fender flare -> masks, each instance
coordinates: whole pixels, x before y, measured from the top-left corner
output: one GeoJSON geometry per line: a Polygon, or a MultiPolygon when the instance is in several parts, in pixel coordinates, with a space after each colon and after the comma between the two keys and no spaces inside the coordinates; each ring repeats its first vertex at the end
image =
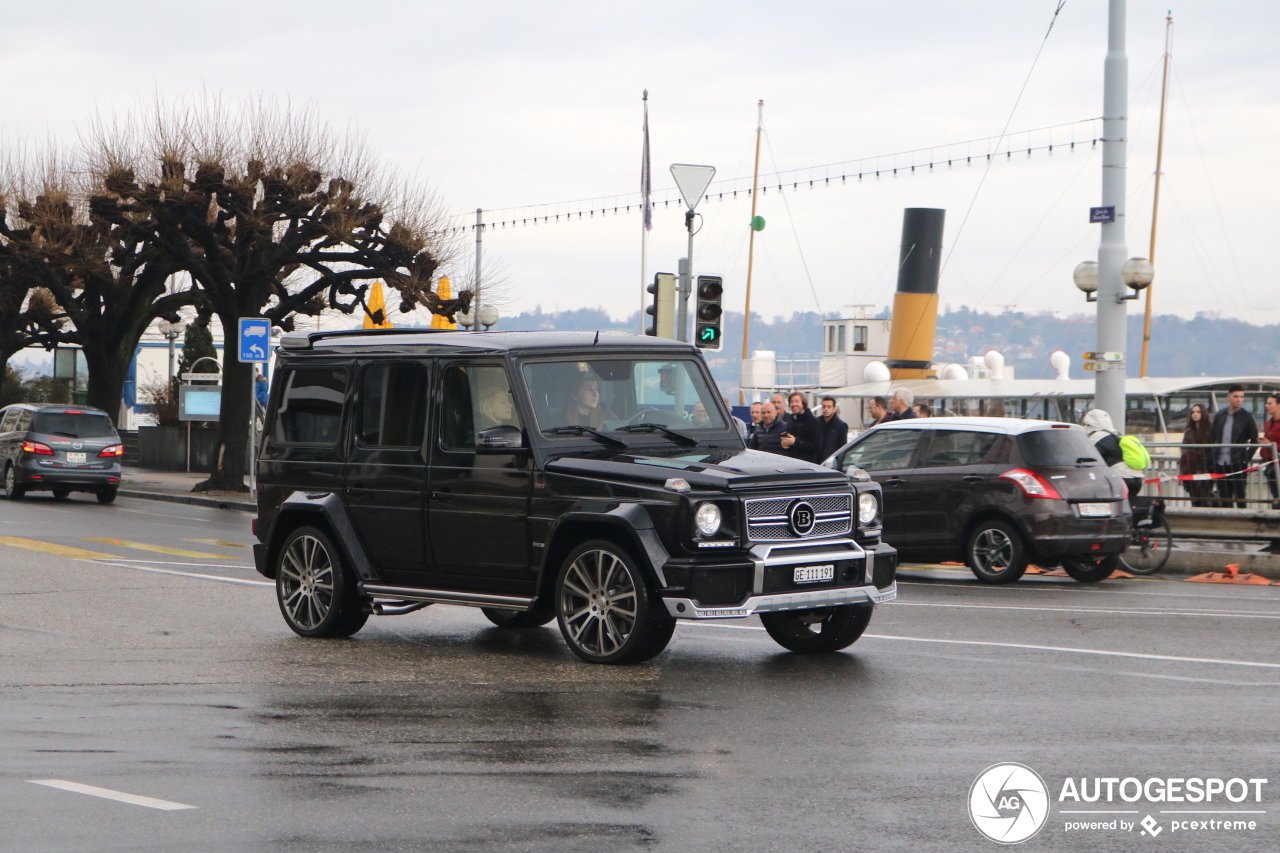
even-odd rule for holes
{"type": "Polygon", "coordinates": [[[263,567],[270,572],[282,542],[283,519],[306,515],[321,516],[336,538],[338,546],[360,580],[376,582],[380,579],[361,543],[345,506],[339,496],[332,492],[316,492],[294,491],[280,505],[274,517],[271,530],[267,540],[267,551],[263,567]]]}
{"type": "Polygon", "coordinates": [[[591,502],[583,502],[561,515],[548,532],[542,568],[544,574],[549,568],[546,561],[552,550],[551,546],[566,524],[579,521],[597,524],[605,524],[623,531],[632,542],[638,558],[650,569],[660,585],[664,587],[668,586],[663,567],[670,555],[660,538],[651,518],[642,505],[637,503],[619,503],[611,505],[607,508],[594,508],[591,502]]]}

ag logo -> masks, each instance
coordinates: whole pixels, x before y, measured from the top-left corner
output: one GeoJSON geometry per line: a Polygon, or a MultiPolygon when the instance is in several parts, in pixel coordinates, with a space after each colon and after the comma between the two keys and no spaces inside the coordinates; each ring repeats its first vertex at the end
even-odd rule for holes
{"type": "Polygon", "coordinates": [[[798,501],[792,504],[788,512],[788,517],[791,529],[798,536],[806,536],[813,528],[816,521],[814,509],[808,502],[798,501]]]}
{"type": "Polygon", "coordinates": [[[1033,837],[1045,824],[1049,811],[1049,800],[1047,788],[1042,778],[1034,771],[1023,765],[1015,763],[1000,763],[987,768],[976,778],[970,790],[968,806],[971,819],[978,831],[991,840],[1003,844],[1020,843],[1033,837]]]}

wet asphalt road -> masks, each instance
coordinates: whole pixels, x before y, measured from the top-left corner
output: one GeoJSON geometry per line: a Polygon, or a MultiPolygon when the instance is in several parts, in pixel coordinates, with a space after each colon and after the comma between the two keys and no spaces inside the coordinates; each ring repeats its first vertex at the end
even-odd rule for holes
{"type": "Polygon", "coordinates": [[[810,658],[783,653],[753,621],[680,627],[668,652],[640,668],[591,667],[571,657],[554,627],[514,633],[491,627],[476,610],[436,605],[409,616],[376,618],[350,641],[304,641],[286,630],[269,587],[251,568],[247,514],[122,498],[114,507],[34,496],[0,511],[0,851],[262,851],[997,850],[968,819],[967,795],[977,773],[996,762],[1020,761],[1041,773],[1055,798],[1065,777],[1267,777],[1253,833],[1066,832],[1059,802],[1026,850],[1276,850],[1280,788],[1276,742],[1280,700],[1280,587],[1230,587],[1134,580],[1087,586],[1054,579],[1028,579],[1010,588],[979,587],[966,572],[937,569],[903,575],[899,603],[880,607],[866,636],[846,653],[810,658]],[[36,784],[29,780],[61,780],[195,807],[164,811],[36,784]]]}

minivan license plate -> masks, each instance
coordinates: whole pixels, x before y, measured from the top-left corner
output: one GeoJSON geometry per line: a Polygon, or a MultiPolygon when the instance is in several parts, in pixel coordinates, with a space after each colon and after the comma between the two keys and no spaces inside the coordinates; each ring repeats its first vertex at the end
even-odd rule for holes
{"type": "Polygon", "coordinates": [[[86,463],[87,459],[86,460],[87,454],[84,452],[68,452],[66,455],[68,464],[82,464],[86,463]]]}
{"type": "Polygon", "coordinates": [[[1111,517],[1111,505],[1107,503],[1083,503],[1079,505],[1079,512],[1082,517],[1111,517]]]}
{"type": "Polygon", "coordinates": [[[800,584],[817,583],[834,579],[834,564],[827,565],[798,567],[794,569],[794,584],[800,584]]]}

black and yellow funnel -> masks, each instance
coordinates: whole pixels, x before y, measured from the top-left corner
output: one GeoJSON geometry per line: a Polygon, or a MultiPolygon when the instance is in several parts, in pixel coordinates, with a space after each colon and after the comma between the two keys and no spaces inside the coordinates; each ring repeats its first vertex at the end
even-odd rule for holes
{"type": "Polygon", "coordinates": [[[893,379],[930,378],[936,327],[939,277],[945,209],[906,208],[904,214],[897,287],[894,300],[887,365],[893,379]]]}

